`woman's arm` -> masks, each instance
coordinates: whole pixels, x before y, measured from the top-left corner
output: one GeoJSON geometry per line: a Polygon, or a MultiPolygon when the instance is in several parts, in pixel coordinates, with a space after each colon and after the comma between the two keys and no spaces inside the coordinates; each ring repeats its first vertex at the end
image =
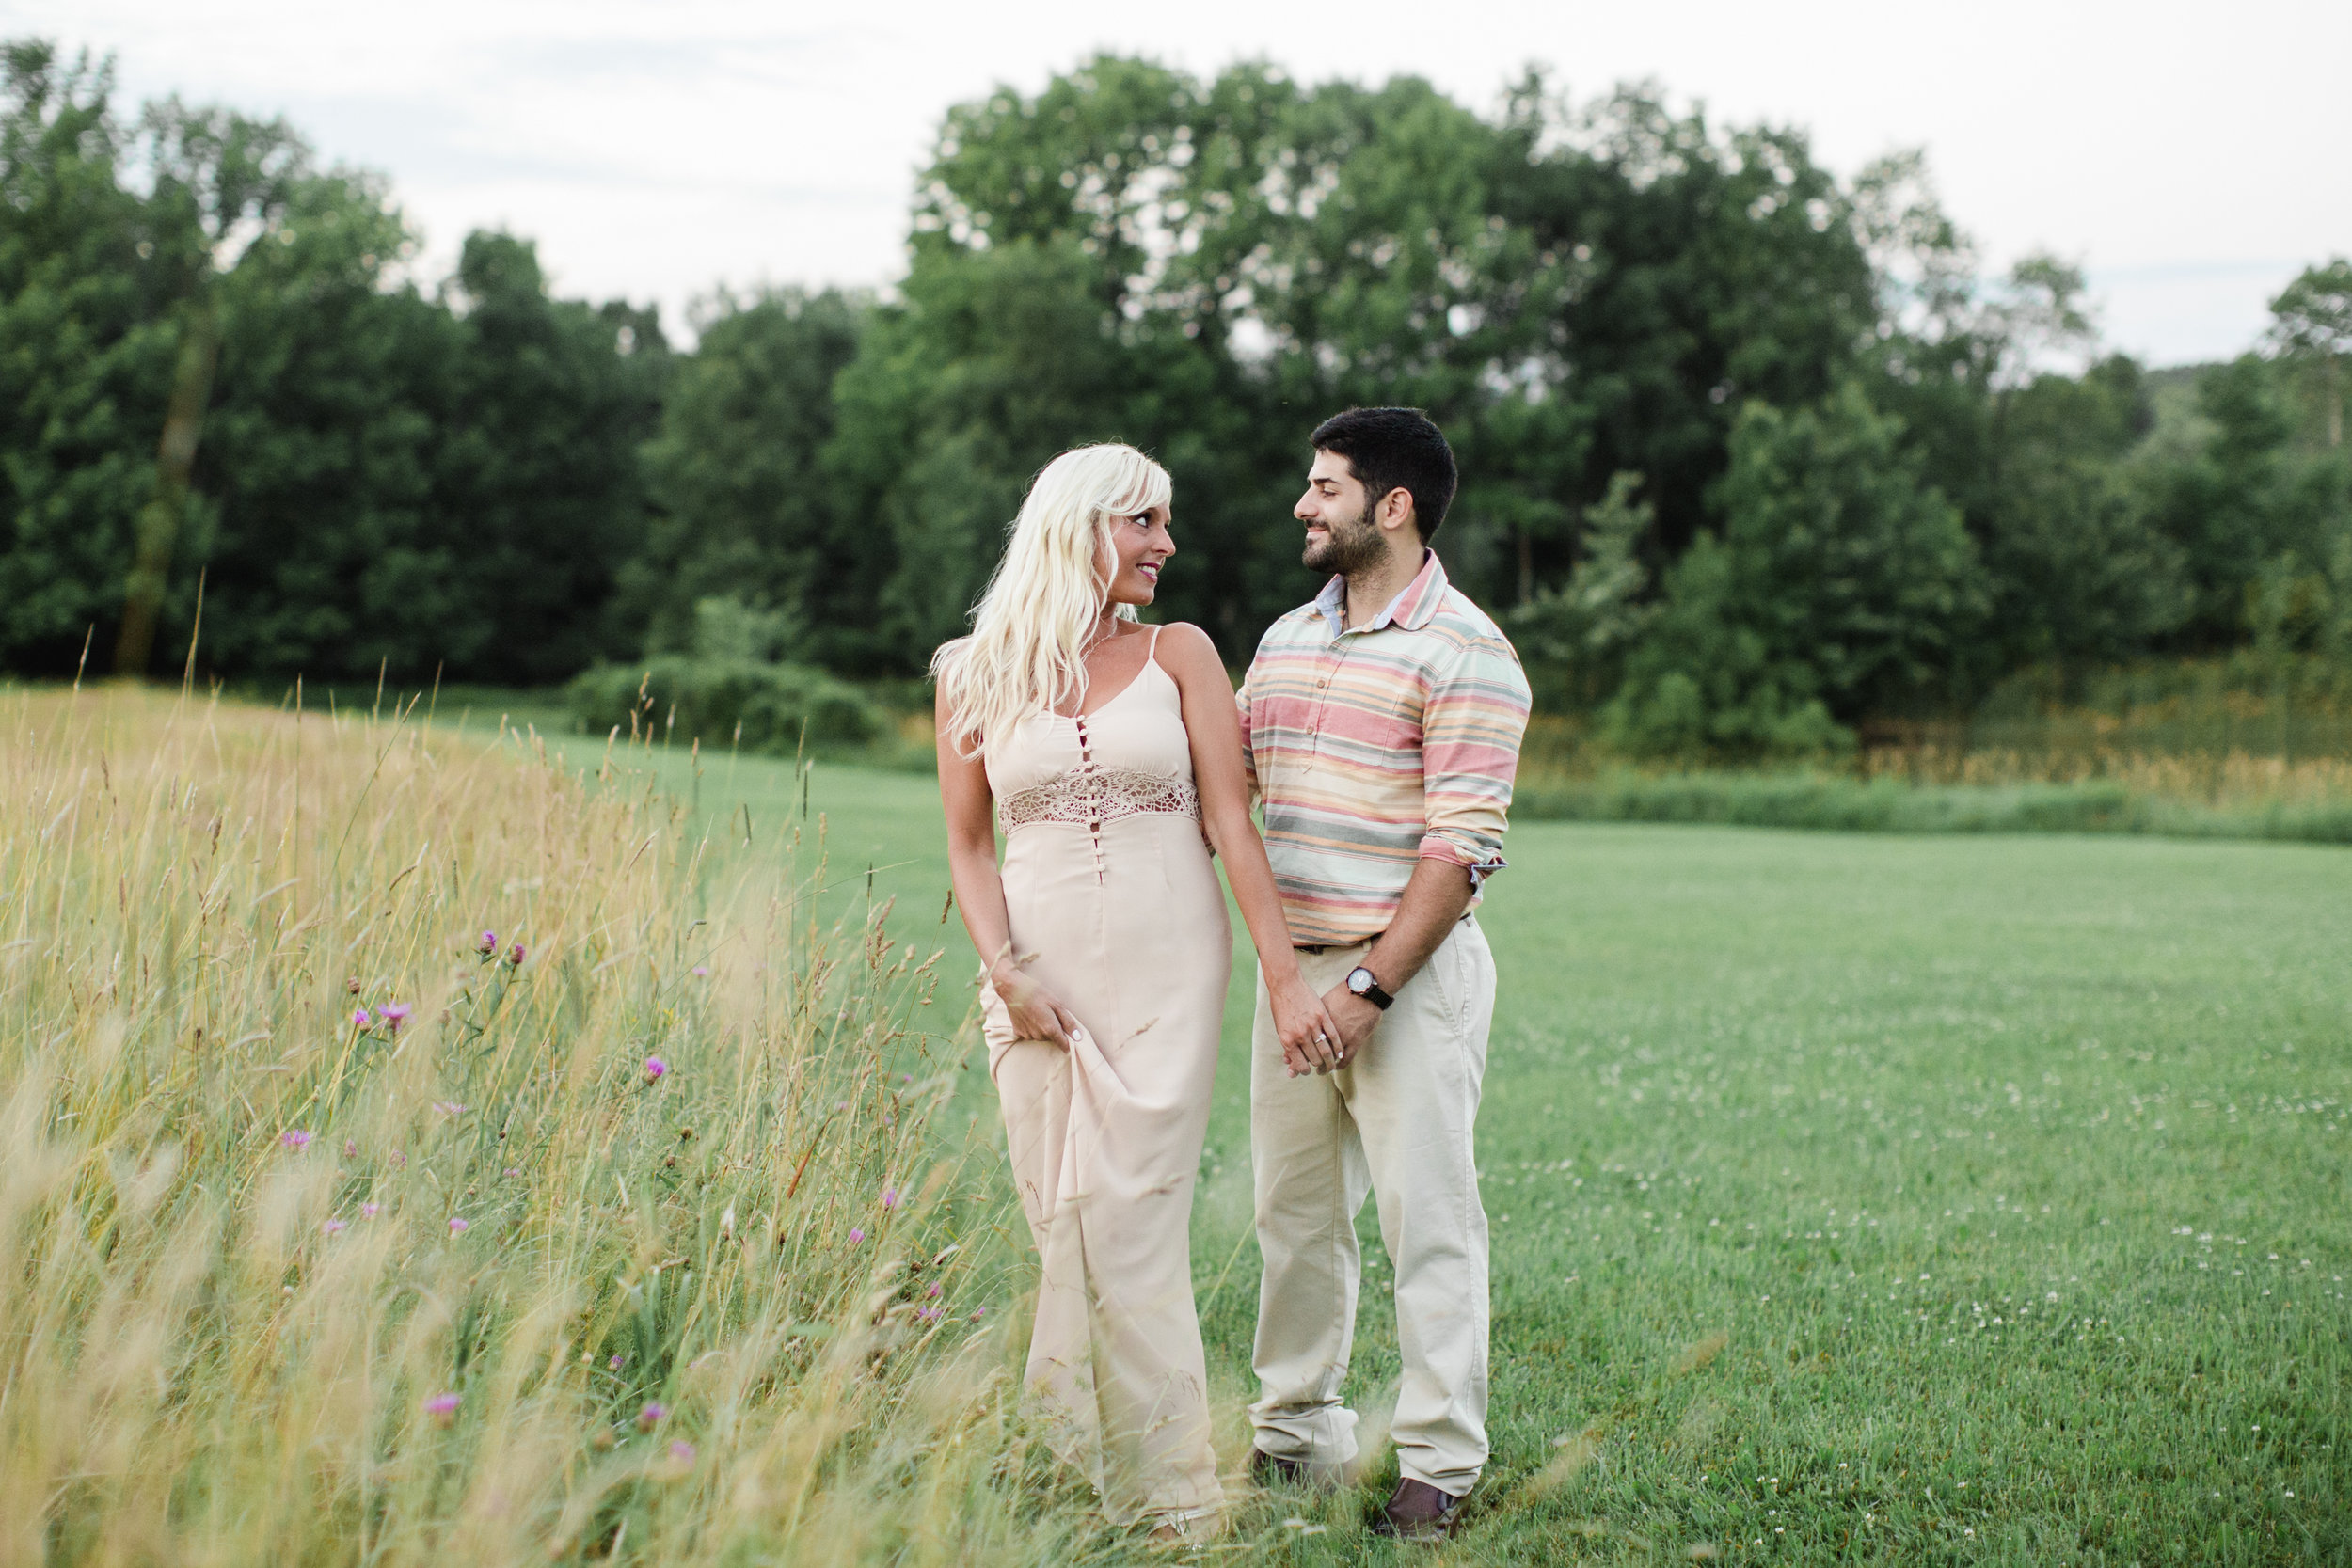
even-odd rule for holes
{"type": "Polygon", "coordinates": [[[967,930],[985,965],[993,986],[1007,1008],[1018,1038],[1050,1039],[1067,1047],[1077,1022],[1065,1006],[1021,970],[1011,951],[1009,924],[996,852],[993,798],[981,759],[962,756],[949,733],[947,705],[943,693],[936,707],[938,769],[947,831],[951,885],[967,930]]]}
{"type": "Polygon", "coordinates": [[[1251,816],[1238,716],[1232,689],[1211,639],[1196,626],[1175,623],[1161,632],[1157,657],[1178,684],[1205,830],[1213,847],[1224,860],[1227,879],[1256,946],[1287,1063],[1293,1073],[1327,1070],[1340,1065],[1340,1033],[1322,1001],[1302,976],[1263,844],[1251,816]]]}

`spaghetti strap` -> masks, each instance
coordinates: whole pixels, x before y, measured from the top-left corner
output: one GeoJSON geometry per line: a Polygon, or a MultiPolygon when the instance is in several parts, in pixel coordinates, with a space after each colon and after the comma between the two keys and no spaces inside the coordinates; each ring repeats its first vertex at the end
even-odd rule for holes
{"type": "Polygon", "coordinates": [[[1162,628],[1159,625],[1153,625],[1151,628],[1151,634],[1147,646],[1146,662],[1147,666],[1155,662],[1156,653],[1156,641],[1162,628]]]}

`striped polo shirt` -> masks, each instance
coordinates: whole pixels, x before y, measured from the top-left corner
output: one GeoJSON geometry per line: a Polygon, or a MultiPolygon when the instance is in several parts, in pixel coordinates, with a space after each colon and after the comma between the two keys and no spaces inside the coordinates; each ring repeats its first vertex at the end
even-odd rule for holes
{"type": "Polygon", "coordinates": [[[1386,930],[1418,860],[1436,857],[1468,868],[1473,884],[1504,865],[1501,850],[1531,694],[1515,652],[1492,620],[1452,586],[1433,551],[1413,581],[1370,624],[1343,631],[1344,580],[1335,577],[1313,602],[1284,615],[1264,635],[1238,695],[1249,786],[1263,803],[1265,843],[1295,942],[1350,944],[1386,930]]]}

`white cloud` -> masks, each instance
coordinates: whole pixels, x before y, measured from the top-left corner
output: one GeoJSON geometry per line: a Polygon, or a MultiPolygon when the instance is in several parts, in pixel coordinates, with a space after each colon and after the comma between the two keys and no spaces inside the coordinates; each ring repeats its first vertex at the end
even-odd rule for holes
{"type": "Polygon", "coordinates": [[[1541,3],[1316,6],[1298,0],[1200,0],[1184,7],[1116,8],[1067,0],[981,8],[931,1],[871,8],[622,0],[429,0],[394,8],[294,5],[291,0],[0,0],[0,28],[116,51],[132,97],[170,91],[291,116],[330,157],[384,169],[444,260],[469,227],[501,223],[537,239],[551,271],[572,291],[660,299],[676,321],[684,301],[722,281],[884,282],[899,269],[908,191],[946,107],[1007,80],[1030,88],[1099,48],[1137,50],[1202,72],[1249,55],[1275,59],[1304,79],[1417,71],[1482,106],[1530,59],[1547,61],[1580,97],[1645,76],[1729,119],[1768,119],[1810,129],[1820,156],[1846,170],[1892,147],[1925,145],[1948,207],[1998,261],[2041,247],[2087,262],[2114,341],[2169,362],[2243,348],[2262,325],[2264,301],[2301,263],[2352,249],[2352,188],[2340,165],[2352,119],[2339,71],[2352,53],[2352,8],[2336,0],[2250,0],[2232,6],[1994,0],[1961,9],[1811,0],[1773,7],[1709,0],[1672,7],[1541,3]]]}

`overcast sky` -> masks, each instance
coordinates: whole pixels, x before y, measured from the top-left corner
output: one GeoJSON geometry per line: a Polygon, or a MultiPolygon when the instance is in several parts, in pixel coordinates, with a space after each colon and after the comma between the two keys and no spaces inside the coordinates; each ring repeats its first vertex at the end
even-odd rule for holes
{"type": "Polygon", "coordinates": [[[290,117],[328,158],[388,171],[439,273],[469,228],[498,224],[532,238],[563,292],[660,301],[675,326],[690,300],[719,283],[888,283],[900,274],[907,195],[945,107],[1008,81],[1030,89],[1100,48],[1142,53],[1204,73],[1240,57],[1268,57],[1303,80],[1418,72],[1482,109],[1529,60],[1546,63],[1580,100],[1624,79],[1651,78],[1723,120],[1767,119],[1808,128],[1819,156],[1843,173],[1895,147],[1925,147],[1947,208],[1997,262],[2043,247],[2087,264],[2108,341],[2160,364],[2226,356],[2250,345],[2266,320],[2265,301],[2304,264],[2352,250],[2352,4],[2344,0],[2034,0],[1935,7],[1838,0],[1613,5],[1468,0],[1427,6],[1209,0],[1157,6],[1033,3],[756,4],[722,0],[415,0],[366,7],[285,0],[0,0],[0,29],[116,53],[126,98],[179,94],[290,117]]]}

